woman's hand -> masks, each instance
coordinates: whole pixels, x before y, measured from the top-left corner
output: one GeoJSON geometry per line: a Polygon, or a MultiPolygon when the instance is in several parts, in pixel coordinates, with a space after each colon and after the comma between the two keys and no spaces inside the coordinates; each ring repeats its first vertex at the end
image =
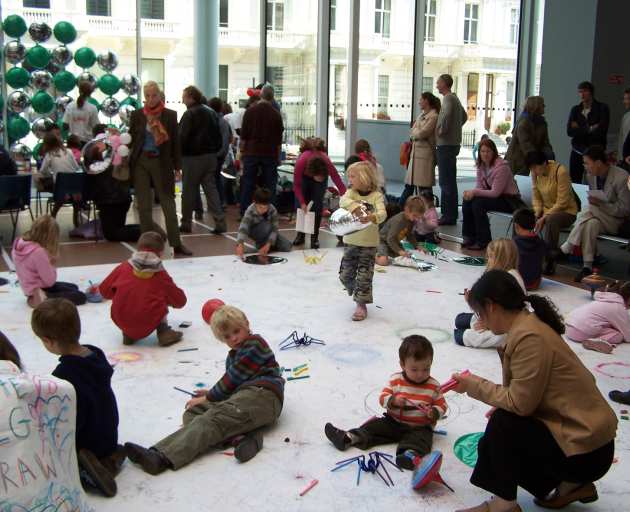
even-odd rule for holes
{"type": "Polygon", "coordinates": [[[209,390],[205,389],[199,389],[194,391],[194,393],[196,397],[205,397],[207,394],[209,390]]]}
{"type": "Polygon", "coordinates": [[[474,197],[474,190],[465,190],[463,194],[463,199],[468,201],[473,199],[474,197]]]}
{"type": "Polygon", "coordinates": [[[300,207],[301,207],[302,210],[306,213],[307,213],[308,205],[306,203],[302,203],[300,207]]]}
{"type": "Polygon", "coordinates": [[[198,405],[200,405],[206,402],[207,402],[207,400],[205,396],[200,396],[202,397],[197,397],[193,398],[187,402],[185,407],[187,411],[188,410],[198,405]]]}
{"type": "Polygon", "coordinates": [[[543,229],[546,221],[546,217],[547,216],[543,215],[537,221],[535,225],[534,230],[535,233],[540,233],[543,229]]]}
{"type": "Polygon", "coordinates": [[[478,376],[471,374],[465,375],[458,373],[452,375],[453,379],[457,381],[458,385],[453,388],[453,390],[460,394],[465,393],[470,389],[475,380],[479,380],[478,376]]]}

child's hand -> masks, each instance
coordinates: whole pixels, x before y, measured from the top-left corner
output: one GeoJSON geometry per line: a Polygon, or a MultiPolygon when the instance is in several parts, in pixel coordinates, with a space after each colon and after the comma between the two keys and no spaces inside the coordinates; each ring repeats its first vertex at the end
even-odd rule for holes
{"type": "Polygon", "coordinates": [[[210,390],[204,389],[199,389],[194,392],[196,397],[200,397],[202,396],[204,397],[208,394],[206,393],[210,390]]]}
{"type": "Polygon", "coordinates": [[[492,415],[497,409],[496,407],[491,407],[485,414],[486,419],[488,419],[489,420],[492,415]]]}
{"type": "Polygon", "coordinates": [[[483,321],[481,319],[476,322],[472,326],[475,331],[480,332],[486,330],[486,327],[483,321]]]}
{"type": "Polygon", "coordinates": [[[188,410],[198,405],[200,405],[206,402],[207,402],[207,400],[205,396],[199,396],[201,397],[197,397],[193,398],[187,402],[185,407],[187,411],[188,410]]]}
{"type": "Polygon", "coordinates": [[[241,243],[239,243],[236,248],[236,255],[241,259],[243,259],[244,253],[244,245],[241,243]]]}
{"type": "Polygon", "coordinates": [[[439,419],[439,411],[437,408],[433,407],[428,408],[427,406],[427,417],[434,423],[438,421],[439,419]]]}
{"type": "Polygon", "coordinates": [[[392,395],[392,397],[389,402],[389,406],[392,407],[403,407],[404,405],[404,399],[400,398],[396,395],[392,395]]]}
{"type": "Polygon", "coordinates": [[[411,255],[408,251],[402,250],[398,252],[398,255],[404,257],[411,257],[411,255]]]}
{"type": "Polygon", "coordinates": [[[268,242],[259,249],[259,254],[263,256],[265,256],[269,253],[271,246],[269,242],[268,242]]]}

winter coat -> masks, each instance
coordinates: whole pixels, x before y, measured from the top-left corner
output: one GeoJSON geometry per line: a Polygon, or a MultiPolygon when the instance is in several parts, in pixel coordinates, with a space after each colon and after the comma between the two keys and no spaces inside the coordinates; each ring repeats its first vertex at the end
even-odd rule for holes
{"type": "Polygon", "coordinates": [[[31,296],[38,289],[49,288],[55,284],[57,277],[57,272],[55,267],[50,260],[50,256],[44,247],[35,242],[22,240],[22,238],[18,238],[14,244],[12,252],[12,258],[15,265],[16,272],[21,288],[26,296],[31,296]]]}
{"type": "Polygon", "coordinates": [[[529,170],[526,165],[526,157],[528,153],[536,151],[541,151],[546,154],[548,158],[552,158],[553,152],[549,139],[547,123],[543,116],[536,115],[532,116],[524,112],[518,120],[512,132],[512,138],[506,153],[505,158],[509,163],[513,174],[525,175],[529,175],[529,170]]]}
{"type": "Polygon", "coordinates": [[[409,163],[405,179],[405,184],[421,187],[431,187],[435,185],[435,166],[436,162],[435,153],[436,140],[435,129],[438,117],[438,113],[434,110],[430,111],[419,116],[413,126],[411,130],[410,138],[412,139],[412,145],[409,163]]]}

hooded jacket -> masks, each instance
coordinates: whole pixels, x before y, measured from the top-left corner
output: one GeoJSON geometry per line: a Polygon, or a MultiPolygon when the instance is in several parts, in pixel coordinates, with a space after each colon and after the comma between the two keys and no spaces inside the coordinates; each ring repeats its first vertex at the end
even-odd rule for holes
{"type": "Polygon", "coordinates": [[[46,250],[36,242],[28,241],[18,238],[15,242],[12,251],[12,257],[20,285],[25,295],[32,296],[35,290],[41,288],[49,288],[55,284],[57,277],[57,273],[56,269],[50,260],[50,256],[46,250]]]}
{"type": "Polygon", "coordinates": [[[531,236],[515,236],[513,239],[517,247],[519,256],[518,270],[523,279],[527,290],[535,289],[541,278],[543,262],[547,249],[545,242],[536,234],[531,236]]]}
{"type": "MultiPolygon", "coordinates": [[[[622,333],[624,341],[630,341],[630,317],[622,296],[617,293],[611,292],[595,292],[595,300],[572,311],[565,323],[567,327],[574,328],[567,331],[573,333],[575,328],[579,333],[584,334],[585,339],[596,338],[600,337],[605,331],[612,329],[622,333]]],[[[582,339],[576,339],[576,341],[585,341],[582,339]]],[[[575,336],[569,336],[573,339],[575,336]]]]}

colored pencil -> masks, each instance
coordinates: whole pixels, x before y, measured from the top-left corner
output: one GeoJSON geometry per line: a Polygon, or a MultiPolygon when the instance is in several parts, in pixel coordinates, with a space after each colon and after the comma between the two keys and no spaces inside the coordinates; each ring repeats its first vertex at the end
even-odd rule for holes
{"type": "Polygon", "coordinates": [[[287,378],[288,381],[304,379],[310,378],[310,376],[308,375],[304,376],[290,377],[287,378]]]}
{"type": "Polygon", "coordinates": [[[193,393],[175,386],[172,388],[174,389],[181,392],[191,396],[194,397],[196,397],[197,396],[193,393]]]}
{"type": "Polygon", "coordinates": [[[299,496],[303,496],[307,493],[320,482],[316,479],[315,479],[311,481],[309,485],[300,492],[299,496]]]}

